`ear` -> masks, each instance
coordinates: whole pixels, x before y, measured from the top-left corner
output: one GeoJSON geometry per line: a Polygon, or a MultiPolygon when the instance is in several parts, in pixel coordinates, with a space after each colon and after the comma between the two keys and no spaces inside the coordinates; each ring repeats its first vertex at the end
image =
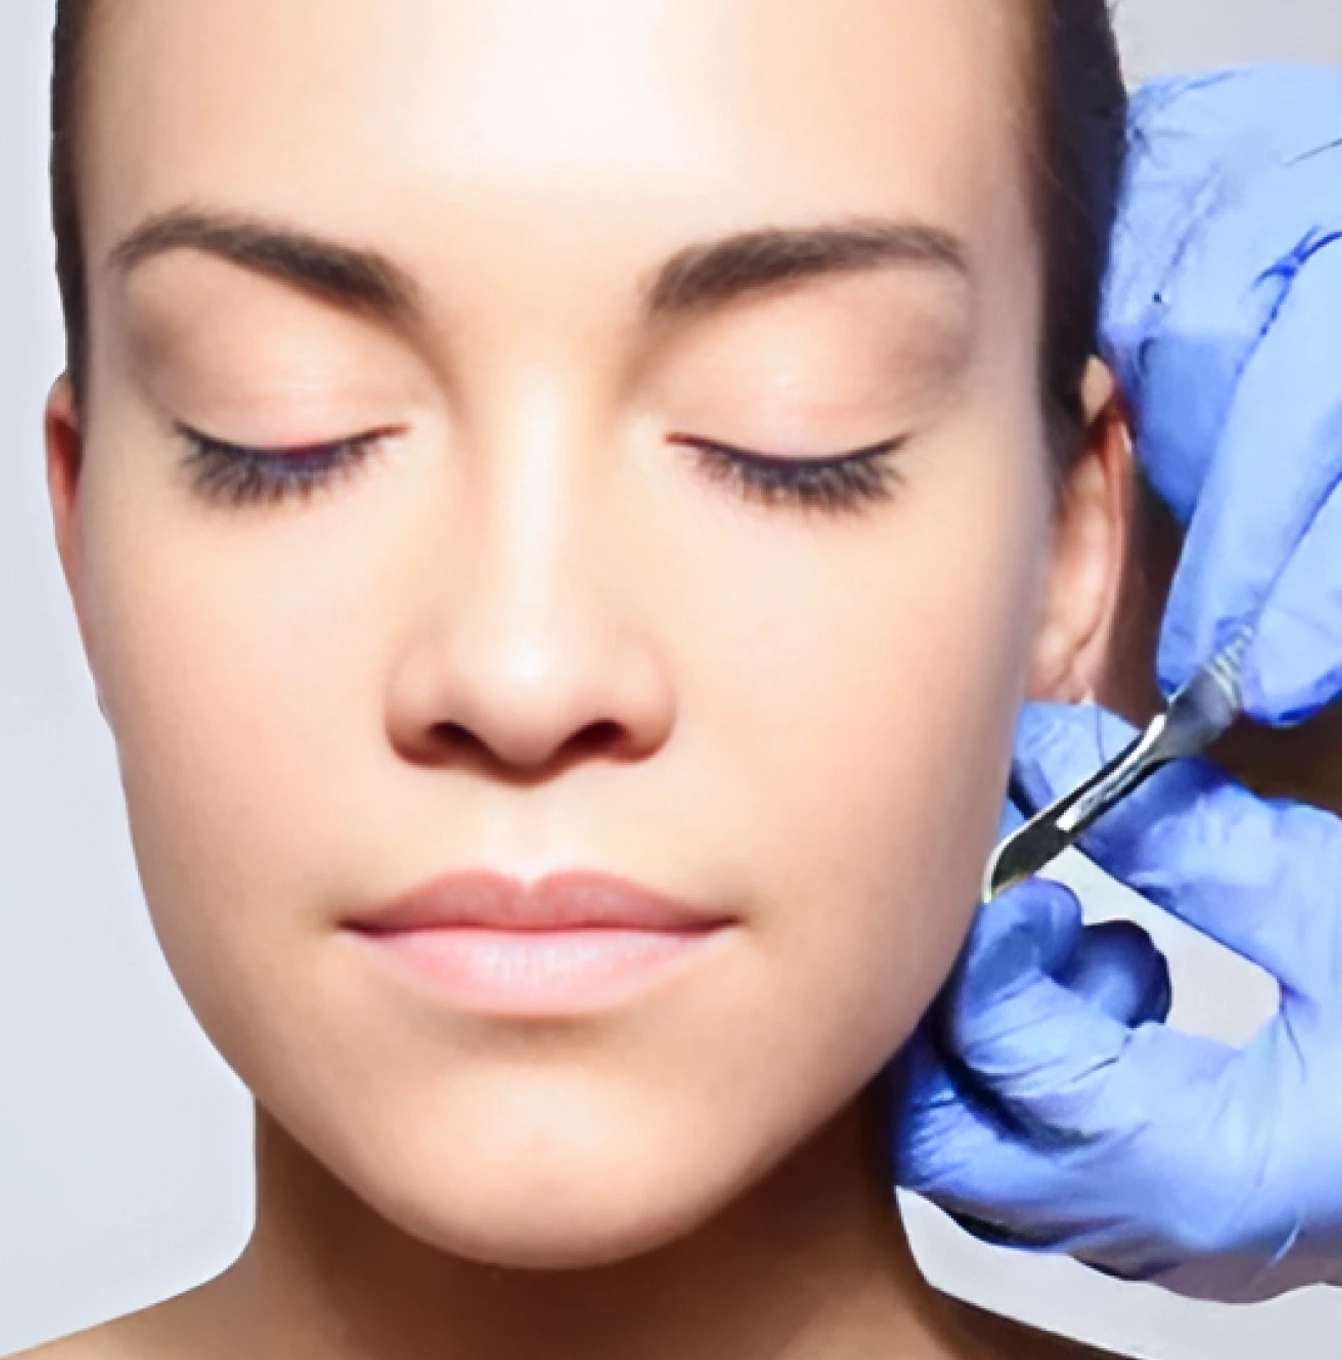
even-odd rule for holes
{"type": "Polygon", "coordinates": [[[1128,420],[1112,371],[1097,358],[1087,368],[1082,390],[1085,418],[1083,449],[1061,484],[1055,511],[1052,561],[1032,660],[1028,696],[1029,700],[1079,704],[1094,698],[1108,663],[1114,635],[1132,511],[1134,461],[1128,420]]]}
{"type": "Polygon", "coordinates": [[[65,580],[73,603],[82,641],[88,655],[88,636],[84,608],[83,576],[78,528],[79,491],[84,457],[83,435],[79,410],[68,375],[63,375],[54,385],[47,400],[44,417],[47,484],[54,525],[57,550],[65,580]]]}

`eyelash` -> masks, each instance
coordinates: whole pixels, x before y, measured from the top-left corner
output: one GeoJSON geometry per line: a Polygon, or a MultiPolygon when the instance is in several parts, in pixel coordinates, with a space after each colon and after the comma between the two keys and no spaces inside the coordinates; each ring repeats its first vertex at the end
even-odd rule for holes
{"type": "MultiPolygon", "coordinates": [[[[901,481],[900,469],[891,461],[908,440],[900,437],[845,454],[806,459],[758,453],[687,435],[671,435],[668,442],[694,450],[709,477],[728,486],[749,502],[770,506],[782,505],[839,514],[856,512],[889,499],[901,481]]],[[[284,450],[257,448],[227,443],[180,424],[176,430],[189,446],[188,467],[195,490],[207,499],[235,505],[276,504],[295,498],[304,500],[357,469],[394,431],[382,430],[330,443],[284,450]]]]}
{"type": "Polygon", "coordinates": [[[693,449],[709,477],[730,487],[748,501],[767,506],[785,505],[805,510],[813,509],[836,514],[857,512],[890,499],[902,480],[902,472],[892,460],[908,441],[907,435],[847,453],[811,458],[763,454],[691,436],[672,435],[669,442],[693,449]]]}
{"type": "Polygon", "coordinates": [[[356,470],[373,450],[387,440],[396,431],[381,430],[330,443],[282,450],[257,448],[227,443],[180,424],[175,428],[189,448],[187,465],[194,489],[208,500],[236,505],[275,504],[292,499],[305,500],[356,470]]]}

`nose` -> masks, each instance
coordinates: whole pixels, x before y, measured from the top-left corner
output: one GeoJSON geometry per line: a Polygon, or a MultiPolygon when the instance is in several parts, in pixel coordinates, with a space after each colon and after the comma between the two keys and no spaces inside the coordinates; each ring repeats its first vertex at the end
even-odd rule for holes
{"type": "Polygon", "coordinates": [[[463,534],[436,534],[437,544],[452,539],[452,547],[430,557],[432,581],[417,597],[416,613],[391,678],[387,719],[393,743],[404,757],[422,765],[473,760],[514,775],[538,777],[582,757],[630,760],[648,756],[665,742],[675,722],[675,697],[656,632],[655,610],[649,609],[609,506],[599,512],[556,472],[565,460],[554,455],[542,470],[535,460],[490,478],[494,488],[481,512],[470,516],[463,534]]]}

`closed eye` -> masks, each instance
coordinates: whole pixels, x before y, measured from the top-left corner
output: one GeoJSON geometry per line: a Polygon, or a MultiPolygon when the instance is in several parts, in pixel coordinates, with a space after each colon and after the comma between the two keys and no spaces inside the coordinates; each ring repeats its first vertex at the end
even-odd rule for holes
{"type": "Polygon", "coordinates": [[[910,440],[906,435],[844,453],[807,457],[758,452],[699,437],[673,433],[667,442],[693,450],[707,475],[732,487],[747,500],[766,505],[787,505],[836,513],[853,513],[890,499],[902,480],[895,457],[910,440]]]}
{"type": "MultiPolygon", "coordinates": [[[[704,473],[753,503],[851,514],[890,499],[902,480],[895,457],[910,440],[905,435],[844,453],[806,457],[758,452],[687,434],[672,434],[667,442],[691,450],[704,473]]],[[[277,503],[296,496],[306,498],[338,478],[354,471],[397,431],[386,429],[321,444],[288,448],[263,448],[235,444],[209,436],[179,423],[175,431],[188,447],[187,462],[195,490],[205,498],[234,504],[277,503]]]]}
{"type": "Polygon", "coordinates": [[[262,448],[229,443],[178,423],[174,430],[187,446],[187,467],[195,490],[208,500],[233,504],[276,503],[295,497],[306,498],[341,477],[356,471],[379,447],[399,431],[392,429],[377,430],[337,441],[287,448],[262,448]]]}

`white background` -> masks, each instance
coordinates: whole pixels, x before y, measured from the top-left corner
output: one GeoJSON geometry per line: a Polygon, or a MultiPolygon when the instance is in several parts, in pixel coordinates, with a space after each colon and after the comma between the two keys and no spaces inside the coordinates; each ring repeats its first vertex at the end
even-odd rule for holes
{"type": "MultiPolygon", "coordinates": [[[[251,1217],[250,1114],[246,1094],[197,1028],[168,973],[149,926],[132,862],[112,749],[96,709],[54,556],[41,477],[40,408],[47,386],[60,367],[61,347],[46,199],[48,37],[52,0],[0,0],[0,640],[0,1191],[0,1355],[153,1303],[210,1277],[231,1262],[246,1240],[251,1217]]],[[[1128,1353],[1165,1360],[1240,1360],[1280,1353],[1298,1360],[1335,1360],[1342,1355],[1342,1292],[1316,1291],[1252,1310],[1194,1304],[1090,1275],[1072,1264],[1008,1255],[971,1244],[924,1205],[908,1209],[920,1255],[937,1283],[993,1307],[1128,1353]]],[[[1342,62],[1342,2],[1329,0],[1128,0],[1119,13],[1133,77],[1190,66],[1269,58],[1342,62]]],[[[1156,923],[1181,985],[1179,1018],[1187,1025],[1232,1037],[1249,1033],[1271,1003],[1263,982],[1163,921],[1156,923]]],[[[1115,909],[1113,896],[1091,893],[1097,913],[1115,909]]]]}

